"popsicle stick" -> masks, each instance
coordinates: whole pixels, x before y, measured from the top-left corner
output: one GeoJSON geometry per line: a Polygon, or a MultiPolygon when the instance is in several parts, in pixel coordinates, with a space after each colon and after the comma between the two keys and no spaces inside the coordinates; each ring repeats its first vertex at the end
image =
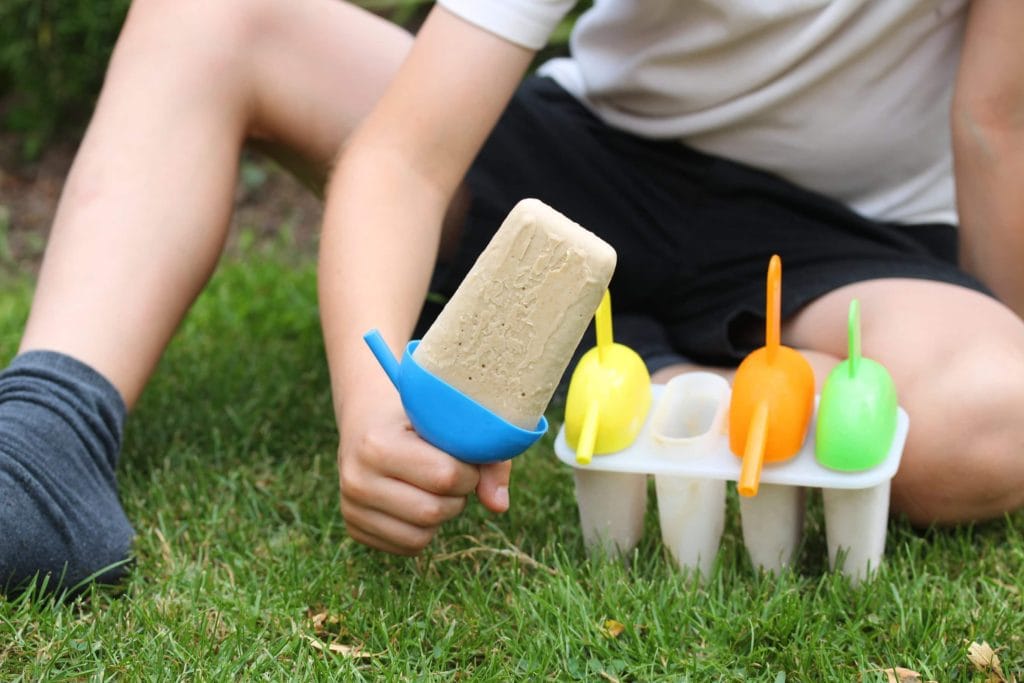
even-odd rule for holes
{"type": "Polygon", "coordinates": [[[776,253],[770,259],[767,277],[766,292],[766,356],[768,364],[773,362],[780,344],[781,308],[781,259],[776,253]]]}
{"type": "Polygon", "coordinates": [[[588,406],[581,429],[581,433],[576,450],[576,460],[579,464],[586,465],[591,462],[594,450],[599,423],[600,402],[596,399],[592,399],[588,406]]]}
{"type": "Polygon", "coordinates": [[[861,335],[860,312],[859,300],[853,299],[850,304],[848,319],[848,359],[849,375],[851,378],[856,376],[862,355],[861,350],[861,335]]]}
{"type": "Polygon", "coordinates": [[[613,342],[613,332],[612,328],[610,294],[606,288],[595,314],[595,332],[599,359],[601,363],[606,362],[607,358],[606,350],[612,346],[613,342]]]}
{"type": "Polygon", "coordinates": [[[760,401],[755,409],[751,417],[737,488],[739,494],[746,497],[751,497],[757,494],[765,454],[769,411],[767,401],[760,401]]]}

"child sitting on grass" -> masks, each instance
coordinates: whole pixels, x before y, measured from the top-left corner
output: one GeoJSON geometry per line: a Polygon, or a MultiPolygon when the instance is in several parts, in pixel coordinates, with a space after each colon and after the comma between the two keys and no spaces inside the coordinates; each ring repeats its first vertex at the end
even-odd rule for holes
{"type": "Polygon", "coordinates": [[[1001,516],[1024,502],[1024,230],[1024,4],[999,0],[925,2],[700,0],[601,1],[576,21],[569,57],[554,59],[524,80],[535,54],[574,3],[570,0],[440,0],[415,38],[378,17],[337,0],[137,0],[131,8],[94,115],[63,191],[19,354],[0,377],[0,587],[46,573],[72,584],[99,571],[105,580],[122,573],[134,533],[118,502],[115,474],[122,424],[179,322],[215,267],[227,230],[240,148],[252,140],[322,187],[326,202],[319,265],[321,311],[338,425],[341,510],[352,538],[390,553],[415,554],[475,495],[496,513],[509,508],[509,464],[471,467],[431,447],[411,432],[396,394],[363,345],[360,335],[376,326],[396,350],[436,313],[421,306],[428,288],[450,294],[511,206],[524,196],[539,198],[609,241],[620,254],[614,281],[618,336],[643,352],[657,382],[697,364],[732,366],[761,341],[764,268],[770,254],[780,253],[786,268],[783,341],[811,358],[820,379],[845,351],[847,306],[853,297],[862,302],[864,351],[887,366],[913,423],[891,505],[916,524],[953,523],[1001,516]]]}

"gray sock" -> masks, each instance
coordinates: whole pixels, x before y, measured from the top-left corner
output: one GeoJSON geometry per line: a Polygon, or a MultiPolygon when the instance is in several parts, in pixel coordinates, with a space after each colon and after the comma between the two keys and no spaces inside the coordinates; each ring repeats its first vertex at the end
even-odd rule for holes
{"type": "Polygon", "coordinates": [[[0,375],[0,593],[14,589],[36,576],[41,586],[45,576],[48,590],[71,587],[92,576],[102,581],[112,581],[124,574],[134,532],[123,511],[118,498],[115,474],[126,410],[121,397],[113,385],[93,369],[69,356],[51,351],[29,351],[15,358],[0,375]]]}

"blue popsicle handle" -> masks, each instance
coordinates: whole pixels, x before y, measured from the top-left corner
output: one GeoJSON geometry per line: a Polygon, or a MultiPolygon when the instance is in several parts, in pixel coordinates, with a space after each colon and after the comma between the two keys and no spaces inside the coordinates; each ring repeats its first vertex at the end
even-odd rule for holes
{"type": "Polygon", "coordinates": [[[383,339],[378,330],[375,328],[364,334],[363,338],[366,343],[386,374],[397,389],[398,388],[399,368],[399,363],[383,339]]]}

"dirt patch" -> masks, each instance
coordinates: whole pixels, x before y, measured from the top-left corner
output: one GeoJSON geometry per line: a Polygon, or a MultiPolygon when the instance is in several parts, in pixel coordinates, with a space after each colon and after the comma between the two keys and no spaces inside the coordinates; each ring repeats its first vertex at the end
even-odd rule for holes
{"type": "MultiPolygon", "coordinates": [[[[0,269],[10,272],[34,274],[38,268],[63,185],[77,146],[77,141],[56,142],[48,147],[37,161],[29,163],[17,162],[17,141],[11,134],[0,134],[0,269]]],[[[236,249],[240,238],[244,235],[246,241],[286,243],[302,256],[315,254],[322,213],[321,202],[289,174],[267,158],[247,151],[243,156],[242,167],[235,195],[235,208],[227,249],[229,253],[236,249]]]]}

